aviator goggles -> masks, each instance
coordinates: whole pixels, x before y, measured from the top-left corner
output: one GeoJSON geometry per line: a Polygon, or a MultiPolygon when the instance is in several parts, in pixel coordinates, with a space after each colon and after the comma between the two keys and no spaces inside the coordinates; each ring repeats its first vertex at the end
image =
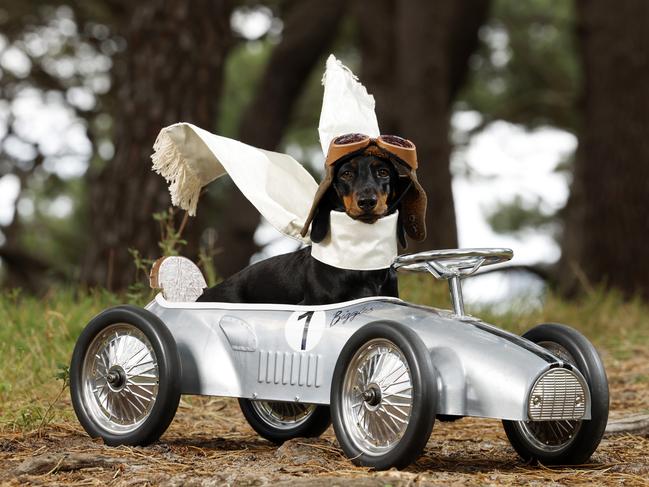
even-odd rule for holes
{"type": "Polygon", "coordinates": [[[418,165],[415,145],[410,140],[394,135],[381,135],[376,138],[372,138],[366,135],[358,133],[352,133],[335,137],[331,143],[327,155],[325,163],[326,167],[332,165],[341,158],[354,152],[359,151],[373,144],[398,157],[412,169],[416,169],[418,165]]]}

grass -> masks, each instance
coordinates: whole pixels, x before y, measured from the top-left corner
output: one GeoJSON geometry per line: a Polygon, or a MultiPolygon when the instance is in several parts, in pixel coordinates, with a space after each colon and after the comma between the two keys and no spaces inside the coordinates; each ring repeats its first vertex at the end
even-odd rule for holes
{"type": "Polygon", "coordinates": [[[51,407],[67,380],[67,368],[76,339],[90,318],[104,309],[124,301],[124,299],[104,291],[80,292],[58,289],[41,298],[25,295],[17,290],[2,293],[0,297],[0,430],[8,428],[29,430],[42,426],[54,418],[56,410],[51,407]]]}
{"type": "MultiPolygon", "coordinates": [[[[12,430],[21,431],[38,429],[52,421],[69,418],[72,413],[69,408],[57,407],[57,402],[66,383],[66,370],[77,336],[92,317],[107,307],[124,302],[133,302],[132,298],[111,294],[104,291],[76,291],[69,289],[55,289],[42,298],[24,295],[18,291],[3,292],[0,298],[0,431],[12,430]]],[[[541,309],[524,312],[514,312],[496,315],[488,310],[475,310],[467,302],[467,311],[501,327],[520,334],[537,323],[553,321],[569,324],[580,330],[598,346],[620,360],[631,357],[635,349],[649,345],[649,306],[639,300],[625,301],[617,293],[598,290],[572,303],[550,294],[541,309]]],[[[401,297],[412,302],[446,308],[450,307],[446,284],[433,282],[429,277],[421,275],[400,276],[401,297]]],[[[643,384],[649,380],[646,376],[638,376],[635,380],[643,384]]],[[[147,298],[143,297],[138,304],[143,304],[147,298]]]]}

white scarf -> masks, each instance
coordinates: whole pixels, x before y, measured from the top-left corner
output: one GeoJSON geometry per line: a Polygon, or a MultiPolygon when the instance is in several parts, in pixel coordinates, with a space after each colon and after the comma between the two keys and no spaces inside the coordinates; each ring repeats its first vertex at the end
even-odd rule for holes
{"type": "Polygon", "coordinates": [[[154,145],[153,170],[160,174],[168,181],[172,204],[188,211],[190,215],[195,215],[201,189],[212,181],[228,174],[244,195],[277,230],[286,235],[306,243],[311,240],[301,238],[300,233],[318,186],[313,178],[304,167],[289,155],[260,149],[235,140],[214,134],[188,123],[177,123],[161,130],[154,145]]]}
{"type": "Polygon", "coordinates": [[[397,255],[397,239],[396,235],[398,212],[379,219],[373,224],[364,223],[353,219],[343,212],[333,211],[330,214],[330,230],[327,236],[319,243],[313,243],[311,253],[312,257],[324,263],[338,268],[354,270],[376,270],[389,268],[397,255]]]}

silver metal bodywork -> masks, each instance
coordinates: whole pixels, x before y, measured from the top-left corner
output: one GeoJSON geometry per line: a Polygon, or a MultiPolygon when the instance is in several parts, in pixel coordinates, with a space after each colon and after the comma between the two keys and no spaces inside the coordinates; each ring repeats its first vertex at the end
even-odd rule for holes
{"type": "Polygon", "coordinates": [[[182,393],[319,404],[329,404],[332,376],[339,354],[349,338],[364,325],[380,321],[397,322],[414,330],[429,350],[437,375],[429,379],[436,381],[439,394],[436,414],[489,417],[513,420],[529,420],[531,390],[544,373],[558,367],[568,369],[585,388],[583,415],[578,419],[590,419],[590,395],[583,377],[571,365],[531,342],[487,324],[471,316],[459,316],[447,311],[415,305],[390,297],[369,298],[323,306],[211,303],[171,303],[159,295],[146,307],[165,323],[175,338],[182,364],[182,393]]]}

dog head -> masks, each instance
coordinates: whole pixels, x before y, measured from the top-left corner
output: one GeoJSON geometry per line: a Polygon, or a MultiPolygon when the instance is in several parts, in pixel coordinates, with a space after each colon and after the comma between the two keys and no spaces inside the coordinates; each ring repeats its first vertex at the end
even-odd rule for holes
{"type": "MultiPolygon", "coordinates": [[[[316,243],[322,241],[328,233],[330,220],[329,215],[332,210],[343,211],[350,217],[368,224],[372,224],[380,218],[392,213],[399,208],[400,194],[408,189],[408,179],[400,176],[393,163],[386,159],[373,154],[360,154],[336,164],[334,175],[331,185],[317,207],[313,220],[311,230],[311,240],[316,243]]],[[[406,246],[405,234],[400,219],[398,225],[398,237],[402,248],[406,246]]]]}
{"type": "Polygon", "coordinates": [[[352,218],[368,223],[373,223],[379,218],[398,209],[398,237],[402,247],[406,246],[405,234],[416,241],[423,241],[426,235],[425,217],[427,202],[425,191],[418,181],[416,171],[418,164],[415,146],[411,141],[397,136],[380,136],[374,139],[359,133],[342,135],[332,140],[325,161],[325,174],[314,196],[313,202],[300,232],[304,238],[311,229],[311,240],[317,243],[326,237],[329,229],[329,214],[332,209],[345,212],[352,218]]]}

